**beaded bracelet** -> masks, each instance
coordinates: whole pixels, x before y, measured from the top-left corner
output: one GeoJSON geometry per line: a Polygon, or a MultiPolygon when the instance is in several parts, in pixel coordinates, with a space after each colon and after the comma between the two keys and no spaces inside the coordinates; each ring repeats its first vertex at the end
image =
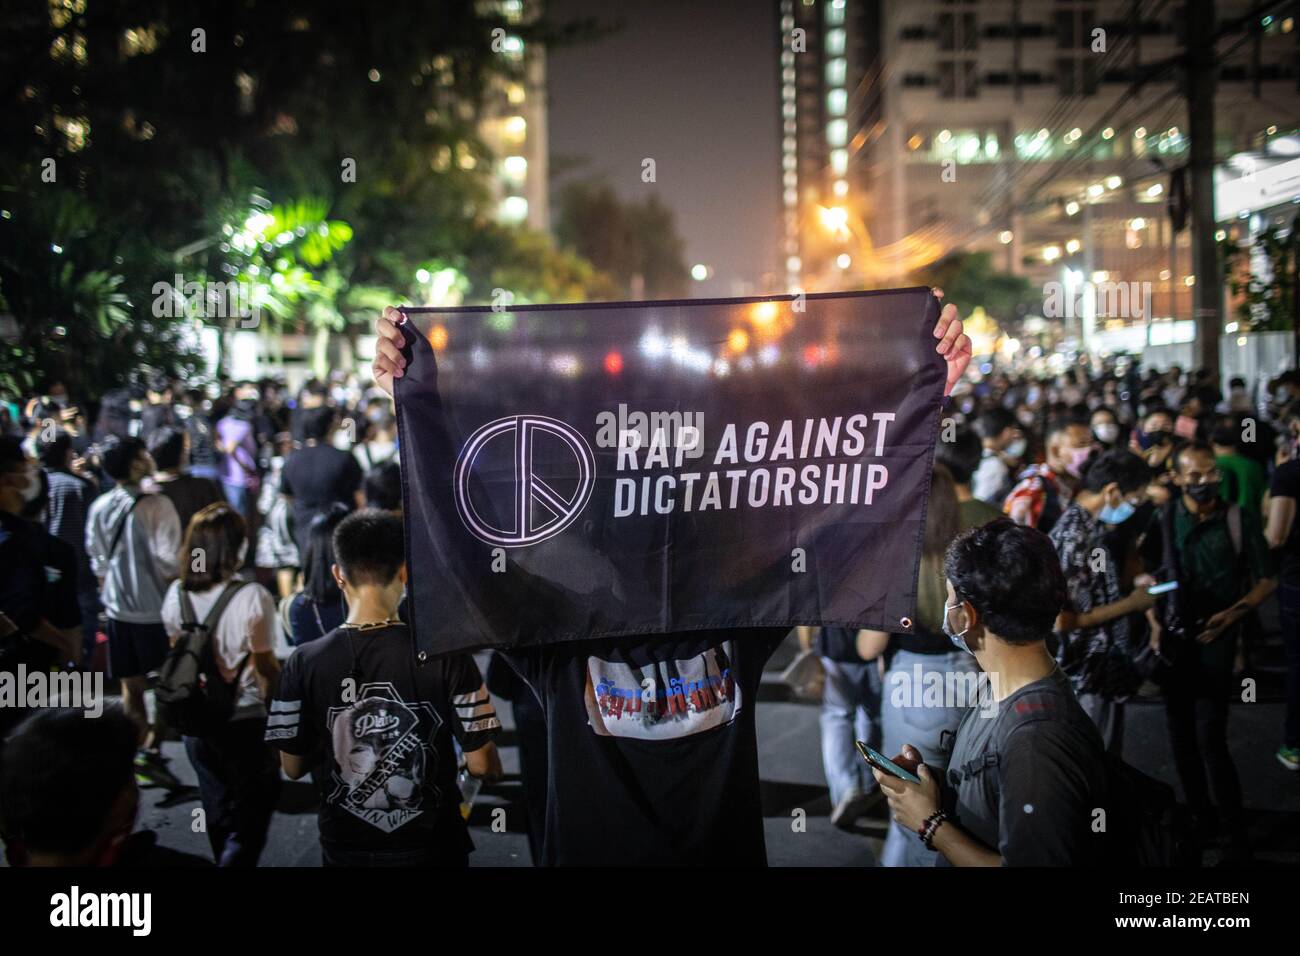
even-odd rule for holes
{"type": "Polygon", "coordinates": [[[928,849],[933,850],[933,839],[940,825],[948,819],[948,815],[944,811],[939,810],[929,816],[917,832],[924,846],[928,849]]]}

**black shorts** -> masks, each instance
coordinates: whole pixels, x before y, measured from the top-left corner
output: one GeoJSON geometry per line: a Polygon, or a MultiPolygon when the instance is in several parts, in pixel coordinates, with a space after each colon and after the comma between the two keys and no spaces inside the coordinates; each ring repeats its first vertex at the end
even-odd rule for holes
{"type": "Polygon", "coordinates": [[[168,654],[170,643],[164,627],[161,623],[135,623],[120,621],[109,618],[107,624],[109,677],[116,679],[143,676],[160,668],[168,654]]]}

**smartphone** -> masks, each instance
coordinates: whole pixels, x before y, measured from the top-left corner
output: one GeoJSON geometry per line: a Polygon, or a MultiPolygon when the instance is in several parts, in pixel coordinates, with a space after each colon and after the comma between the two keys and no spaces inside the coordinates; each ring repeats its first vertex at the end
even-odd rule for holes
{"type": "Polygon", "coordinates": [[[918,776],[904,769],[880,753],[861,741],[856,741],[857,748],[864,759],[871,765],[890,775],[915,783],[922,783],[918,776]]]}
{"type": "Polygon", "coordinates": [[[1180,583],[1176,580],[1157,584],[1147,589],[1148,595],[1156,596],[1178,589],[1180,583]]]}

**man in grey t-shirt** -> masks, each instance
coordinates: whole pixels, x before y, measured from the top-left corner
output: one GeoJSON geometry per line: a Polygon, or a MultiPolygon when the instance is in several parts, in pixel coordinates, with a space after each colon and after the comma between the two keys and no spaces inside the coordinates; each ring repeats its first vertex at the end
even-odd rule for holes
{"type": "Polygon", "coordinates": [[[937,865],[974,866],[983,865],[1082,866],[1102,864],[1110,853],[1097,811],[1107,807],[1107,771],[1102,741],[1044,643],[1065,601],[1065,583],[1049,539],[1040,532],[1001,519],[963,533],[950,546],[945,564],[948,598],[943,628],[957,646],[971,651],[985,673],[993,699],[968,711],[958,728],[944,786],[910,745],[896,761],[919,775],[919,784],[874,771],[898,824],[920,833],[927,845],[938,852],[937,865]]]}

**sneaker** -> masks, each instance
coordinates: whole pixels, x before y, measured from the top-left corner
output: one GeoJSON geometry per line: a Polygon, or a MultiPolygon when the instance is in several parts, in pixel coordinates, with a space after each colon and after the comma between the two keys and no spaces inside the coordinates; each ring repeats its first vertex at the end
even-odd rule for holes
{"type": "Polygon", "coordinates": [[[1276,756],[1279,762],[1287,769],[1293,771],[1300,771],[1300,748],[1282,746],[1276,751],[1276,756]]]}
{"type": "Polygon", "coordinates": [[[877,788],[868,793],[855,790],[849,792],[833,809],[830,818],[832,825],[840,829],[851,830],[860,818],[869,814],[883,799],[883,793],[877,788]]]}
{"type": "Polygon", "coordinates": [[[161,787],[168,790],[175,790],[181,787],[180,781],[173,775],[167,767],[166,759],[159,753],[141,750],[137,753],[134,764],[135,773],[137,784],[141,787],[161,787]]]}

